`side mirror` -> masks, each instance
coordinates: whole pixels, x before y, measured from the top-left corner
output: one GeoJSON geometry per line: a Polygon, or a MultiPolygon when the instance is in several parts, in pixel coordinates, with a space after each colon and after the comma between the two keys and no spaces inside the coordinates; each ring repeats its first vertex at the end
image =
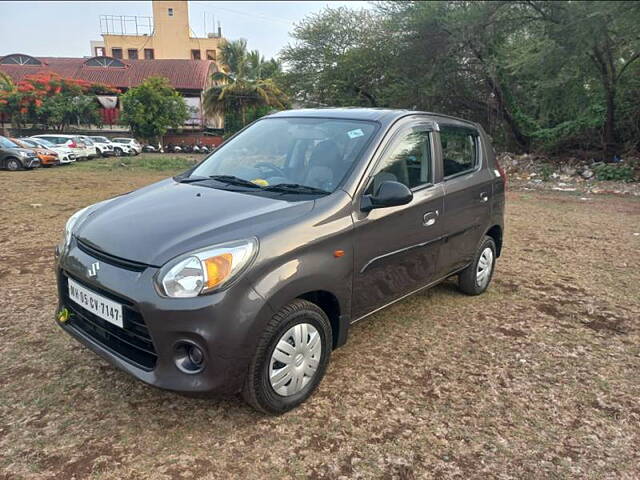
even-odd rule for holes
{"type": "Polygon", "coordinates": [[[413,195],[410,189],[405,185],[396,181],[383,181],[380,185],[374,195],[363,195],[361,202],[361,210],[367,212],[377,208],[383,208],[408,204],[413,199],[413,195]]]}

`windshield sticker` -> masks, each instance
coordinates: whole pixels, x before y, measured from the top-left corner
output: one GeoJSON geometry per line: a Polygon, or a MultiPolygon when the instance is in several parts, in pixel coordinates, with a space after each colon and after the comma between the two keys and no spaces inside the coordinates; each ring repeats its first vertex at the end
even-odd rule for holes
{"type": "Polygon", "coordinates": [[[350,139],[354,139],[359,137],[364,136],[364,132],[360,128],[353,130],[347,132],[347,136],[348,135],[350,139]]]}

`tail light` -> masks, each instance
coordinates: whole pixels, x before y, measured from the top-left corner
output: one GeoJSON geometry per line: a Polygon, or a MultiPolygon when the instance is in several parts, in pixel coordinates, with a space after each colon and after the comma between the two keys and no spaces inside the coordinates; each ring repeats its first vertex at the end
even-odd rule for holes
{"type": "Polygon", "coordinates": [[[78,148],[78,146],[76,142],[75,141],[71,141],[71,142],[68,146],[71,148],[78,148]]]}
{"type": "Polygon", "coordinates": [[[500,164],[497,158],[495,158],[495,162],[496,166],[501,178],[503,179],[505,190],[507,187],[507,183],[508,181],[506,173],[502,166],[500,164]]]}

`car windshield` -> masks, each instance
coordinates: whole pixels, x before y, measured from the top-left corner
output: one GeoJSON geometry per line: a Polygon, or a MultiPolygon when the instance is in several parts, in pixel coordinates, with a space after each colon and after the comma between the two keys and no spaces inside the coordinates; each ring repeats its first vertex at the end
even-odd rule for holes
{"type": "Polygon", "coordinates": [[[117,138],[113,140],[118,143],[122,143],[125,144],[130,142],[130,140],[128,139],[120,139],[117,138]]]}
{"type": "Polygon", "coordinates": [[[33,141],[38,144],[49,147],[56,146],[55,144],[48,140],[43,138],[39,138],[39,139],[33,141]]]}
{"type": "Polygon", "coordinates": [[[4,147],[5,148],[19,148],[18,145],[8,139],[4,137],[0,137],[0,146],[4,147]]]}
{"type": "Polygon", "coordinates": [[[362,151],[377,129],[377,123],[365,121],[341,119],[292,117],[288,118],[268,118],[259,121],[220,147],[191,173],[191,177],[232,177],[241,181],[247,181],[271,191],[276,186],[296,187],[302,191],[311,188],[333,193],[358,159],[362,151]]]}
{"type": "Polygon", "coordinates": [[[96,142],[103,143],[108,143],[108,140],[104,137],[97,137],[93,136],[95,137],[89,137],[96,142]]]}
{"type": "Polygon", "coordinates": [[[85,143],[85,144],[90,146],[94,144],[92,140],[86,137],[80,137],[80,140],[85,143]]]}
{"type": "Polygon", "coordinates": [[[39,146],[38,143],[32,140],[27,138],[27,139],[22,138],[18,140],[23,144],[32,147],[37,147],[39,146]]]}

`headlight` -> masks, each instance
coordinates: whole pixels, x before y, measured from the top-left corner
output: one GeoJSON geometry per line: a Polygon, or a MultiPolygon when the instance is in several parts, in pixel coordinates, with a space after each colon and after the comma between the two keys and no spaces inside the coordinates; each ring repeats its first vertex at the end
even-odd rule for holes
{"type": "Polygon", "coordinates": [[[191,298],[220,289],[227,285],[240,275],[248,266],[255,257],[258,249],[257,238],[248,239],[216,245],[184,255],[175,260],[168,263],[159,272],[157,278],[158,289],[163,296],[178,298],[191,298]]]}
{"type": "Polygon", "coordinates": [[[77,222],[87,210],[87,209],[91,207],[86,207],[76,212],[67,220],[64,231],[62,239],[59,246],[60,252],[64,252],[69,245],[73,231],[73,229],[77,222]]]}

